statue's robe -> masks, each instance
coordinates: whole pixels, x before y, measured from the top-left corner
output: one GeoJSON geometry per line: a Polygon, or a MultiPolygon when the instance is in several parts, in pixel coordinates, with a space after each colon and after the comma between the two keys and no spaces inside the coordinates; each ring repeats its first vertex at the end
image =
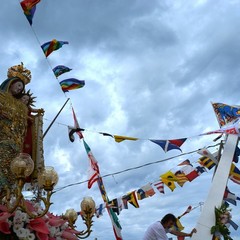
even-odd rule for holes
{"type": "Polygon", "coordinates": [[[5,185],[10,186],[16,181],[11,171],[10,166],[12,160],[22,151],[23,143],[27,127],[27,115],[28,109],[23,103],[16,99],[9,93],[0,91],[0,190],[1,192],[5,185]]]}

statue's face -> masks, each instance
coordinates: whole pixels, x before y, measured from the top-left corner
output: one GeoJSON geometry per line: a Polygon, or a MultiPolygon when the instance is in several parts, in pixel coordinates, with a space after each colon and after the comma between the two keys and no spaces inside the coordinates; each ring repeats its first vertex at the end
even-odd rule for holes
{"type": "Polygon", "coordinates": [[[28,105],[29,101],[29,96],[27,95],[23,95],[20,100],[26,105],[28,105]]]}
{"type": "Polygon", "coordinates": [[[22,92],[24,88],[24,86],[22,82],[20,81],[16,81],[18,82],[15,82],[11,85],[9,90],[12,95],[16,95],[22,92]]]}

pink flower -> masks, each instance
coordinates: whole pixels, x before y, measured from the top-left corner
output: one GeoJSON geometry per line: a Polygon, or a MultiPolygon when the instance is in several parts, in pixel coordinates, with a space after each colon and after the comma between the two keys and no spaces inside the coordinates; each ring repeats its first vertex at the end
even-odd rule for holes
{"type": "Polygon", "coordinates": [[[77,240],[78,239],[76,235],[74,235],[74,233],[69,229],[67,229],[63,231],[61,236],[63,239],[72,240],[77,240]]]}
{"type": "Polygon", "coordinates": [[[11,218],[12,214],[7,212],[4,212],[0,213],[0,221],[6,221],[10,216],[11,218]]]}
{"type": "Polygon", "coordinates": [[[2,212],[1,214],[0,212],[0,232],[2,232],[6,234],[10,234],[11,233],[9,227],[9,222],[8,224],[7,219],[11,216],[13,215],[11,214],[6,212],[2,212]]]}
{"type": "Polygon", "coordinates": [[[39,240],[49,240],[49,238],[48,234],[45,234],[40,232],[36,232],[36,235],[39,240]]]}
{"type": "Polygon", "coordinates": [[[3,232],[5,234],[11,234],[11,232],[9,228],[9,224],[6,222],[0,222],[0,232],[3,232]]]}
{"type": "Polygon", "coordinates": [[[33,212],[35,212],[35,209],[32,202],[28,201],[25,200],[24,203],[25,205],[28,210],[28,211],[33,212]]]}
{"type": "Polygon", "coordinates": [[[38,218],[30,220],[29,225],[28,223],[28,228],[36,232],[36,235],[39,240],[48,240],[49,238],[48,239],[49,230],[45,222],[42,218],[38,218]]]}
{"type": "Polygon", "coordinates": [[[49,217],[48,222],[50,226],[58,227],[62,225],[67,221],[65,220],[63,220],[60,216],[56,216],[50,213],[48,213],[47,216],[49,217]]]}
{"type": "Polygon", "coordinates": [[[0,205],[0,211],[5,212],[7,212],[8,211],[6,206],[4,205],[0,205]]]}

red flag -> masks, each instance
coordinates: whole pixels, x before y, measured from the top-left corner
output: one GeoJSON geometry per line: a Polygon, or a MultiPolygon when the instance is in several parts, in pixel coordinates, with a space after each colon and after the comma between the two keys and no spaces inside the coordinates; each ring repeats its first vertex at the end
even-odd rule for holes
{"type": "MultiPolygon", "coordinates": [[[[74,109],[72,108],[73,115],[74,121],[74,126],[76,129],[80,129],[80,127],[77,119],[75,113],[74,109]]],[[[82,133],[80,132],[82,131],[76,131],[76,132],[78,135],[81,140],[83,137],[82,133]]]]}
{"type": "Polygon", "coordinates": [[[83,139],[84,145],[84,146],[88,155],[90,165],[89,169],[89,173],[88,188],[90,189],[92,187],[93,183],[97,181],[99,177],[100,173],[99,172],[99,168],[97,162],[92,153],[90,148],[84,140],[83,139]]]}
{"type": "Polygon", "coordinates": [[[188,207],[184,213],[178,217],[179,219],[183,216],[190,212],[192,210],[192,206],[188,206],[188,207]]]}
{"type": "Polygon", "coordinates": [[[161,181],[157,181],[159,182],[154,183],[154,186],[157,188],[159,192],[164,194],[164,183],[161,181]]]}
{"type": "Polygon", "coordinates": [[[192,166],[192,164],[191,164],[189,159],[187,159],[185,160],[177,165],[177,166],[190,165],[192,166]]]}

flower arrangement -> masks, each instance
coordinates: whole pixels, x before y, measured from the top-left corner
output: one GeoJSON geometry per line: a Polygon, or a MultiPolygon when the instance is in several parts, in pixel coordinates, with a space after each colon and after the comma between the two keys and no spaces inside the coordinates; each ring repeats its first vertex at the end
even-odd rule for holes
{"type": "MultiPolygon", "coordinates": [[[[0,239],[9,240],[71,240],[78,240],[77,235],[79,232],[69,227],[68,221],[63,218],[63,216],[56,216],[49,212],[41,218],[30,219],[28,215],[19,208],[12,214],[8,212],[6,206],[0,204],[0,239]]],[[[39,214],[43,211],[39,203],[31,202],[26,200],[26,205],[29,210],[34,213],[39,214]]]]}
{"type": "Polygon", "coordinates": [[[212,226],[211,230],[211,234],[215,235],[213,239],[221,239],[220,236],[223,236],[224,240],[233,240],[230,236],[230,232],[227,226],[226,225],[232,217],[230,213],[231,209],[228,209],[226,205],[224,203],[221,207],[217,208],[215,208],[215,214],[216,222],[215,226],[212,226]]]}

